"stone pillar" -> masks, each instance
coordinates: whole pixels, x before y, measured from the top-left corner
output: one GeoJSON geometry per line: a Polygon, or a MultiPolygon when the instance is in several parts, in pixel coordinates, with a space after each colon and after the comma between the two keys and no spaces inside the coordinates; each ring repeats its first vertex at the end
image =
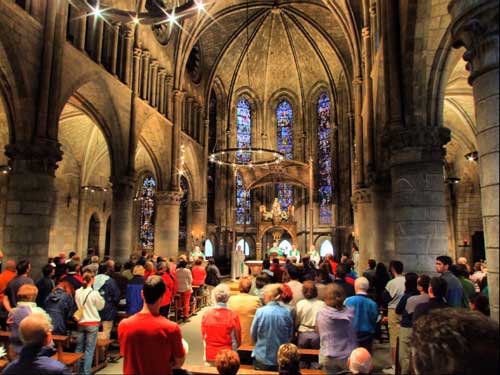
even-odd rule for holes
{"type": "Polygon", "coordinates": [[[440,255],[448,255],[448,225],[447,220],[443,160],[445,153],[443,146],[450,140],[450,132],[448,128],[425,126],[415,126],[404,128],[400,126],[390,127],[385,140],[391,147],[391,170],[394,236],[396,253],[395,258],[403,261],[406,271],[423,272],[428,273],[435,272],[435,258],[440,255]]]}
{"type": "Polygon", "coordinates": [[[475,109],[481,192],[482,212],[488,270],[488,279],[491,317],[497,321],[499,320],[499,267],[498,263],[499,251],[499,121],[499,29],[498,22],[499,12],[498,1],[490,0],[455,0],[449,3],[448,9],[452,19],[451,25],[451,32],[455,48],[465,47],[466,51],[463,57],[467,62],[466,68],[470,71],[469,83],[472,84],[475,109]]]}
{"type": "Polygon", "coordinates": [[[111,50],[110,69],[110,73],[116,76],[117,74],[117,59],[118,49],[119,37],[120,23],[115,21],[112,25],[112,35],[111,50]]]}
{"type": "Polygon", "coordinates": [[[128,28],[125,30],[124,37],[122,60],[122,80],[126,85],[130,86],[131,82],[131,67],[132,53],[134,33],[133,28],[132,30],[129,25],[128,28]]]}
{"type": "Polygon", "coordinates": [[[179,227],[179,223],[180,205],[183,194],[181,191],[157,191],[155,195],[156,201],[155,237],[154,245],[155,253],[167,256],[178,256],[179,227]]]}
{"type": "Polygon", "coordinates": [[[101,64],[102,60],[103,35],[104,33],[104,22],[102,18],[97,18],[96,21],[96,31],[94,37],[95,48],[93,52],[94,52],[94,59],[97,64],[101,64]]]}
{"type": "Polygon", "coordinates": [[[156,108],[158,107],[157,100],[157,92],[158,74],[158,70],[159,64],[158,60],[154,59],[151,63],[151,68],[150,85],[151,89],[150,90],[150,102],[152,107],[156,108]]]}
{"type": "Polygon", "coordinates": [[[178,172],[180,168],[179,162],[180,138],[180,134],[182,127],[183,120],[184,94],[181,90],[173,90],[173,120],[172,133],[171,174],[171,190],[175,191],[179,190],[179,176],[178,172]]]}
{"type": "Polygon", "coordinates": [[[141,62],[141,58],[142,50],[139,48],[134,48],[133,55],[133,63],[134,65],[132,83],[132,91],[137,95],[139,94],[140,86],[140,82],[141,62]]]}
{"type": "Polygon", "coordinates": [[[358,77],[353,80],[354,94],[354,115],[355,137],[355,163],[354,168],[355,184],[357,188],[362,188],[365,186],[363,145],[363,132],[362,105],[363,100],[362,91],[362,86],[363,82],[361,77],[358,77]]]}
{"type": "Polygon", "coordinates": [[[78,18],[77,22],[78,26],[78,30],[77,35],[75,39],[75,47],[81,51],[84,51],[85,47],[86,33],[86,16],[83,16],[83,14],[80,14],[80,18],[78,18]]]}
{"type": "Polygon", "coordinates": [[[142,85],[140,97],[144,100],[146,101],[148,100],[149,80],[149,68],[150,52],[147,50],[143,50],[142,55],[142,78],[141,76],[142,81],[142,85]]]}
{"type": "Polygon", "coordinates": [[[370,10],[369,0],[363,0],[363,11],[364,27],[362,28],[363,52],[364,67],[363,72],[364,77],[363,82],[364,86],[363,115],[363,137],[364,175],[369,185],[371,183],[374,165],[374,145],[373,112],[373,105],[372,82],[371,76],[372,66],[372,51],[370,21],[370,10]]]}
{"type": "Polygon", "coordinates": [[[17,143],[6,146],[6,154],[10,159],[9,163],[11,168],[7,194],[4,234],[4,246],[3,250],[5,259],[12,258],[18,260],[27,259],[31,262],[32,268],[31,277],[37,279],[41,277],[41,269],[47,262],[49,247],[49,233],[55,217],[56,191],[54,186],[56,163],[61,160],[60,146],[56,141],[44,140],[34,144],[28,143],[17,143]]]}
{"type": "Polygon", "coordinates": [[[164,115],[166,114],[165,107],[165,96],[166,84],[165,86],[166,69],[164,68],[160,68],[158,74],[158,109],[161,114],[164,115]]]}
{"type": "Polygon", "coordinates": [[[124,262],[128,260],[132,250],[132,245],[131,241],[132,235],[132,223],[133,203],[135,180],[131,177],[125,176],[118,178],[112,178],[113,192],[112,212],[111,221],[111,235],[110,252],[112,257],[117,260],[124,262]]]}
{"type": "Polygon", "coordinates": [[[170,75],[166,75],[166,86],[165,101],[166,99],[165,108],[165,112],[167,116],[168,119],[173,122],[173,77],[170,75]]]}

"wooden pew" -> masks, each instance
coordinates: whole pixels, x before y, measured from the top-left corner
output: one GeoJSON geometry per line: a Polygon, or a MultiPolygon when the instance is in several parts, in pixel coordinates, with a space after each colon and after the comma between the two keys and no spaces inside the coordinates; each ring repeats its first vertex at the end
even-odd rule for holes
{"type": "Polygon", "coordinates": [[[109,345],[113,343],[116,340],[108,339],[98,339],[97,341],[95,350],[94,355],[94,365],[91,370],[92,374],[107,366],[107,357],[109,345]],[[101,349],[103,352],[103,356],[101,356],[101,349]]]}

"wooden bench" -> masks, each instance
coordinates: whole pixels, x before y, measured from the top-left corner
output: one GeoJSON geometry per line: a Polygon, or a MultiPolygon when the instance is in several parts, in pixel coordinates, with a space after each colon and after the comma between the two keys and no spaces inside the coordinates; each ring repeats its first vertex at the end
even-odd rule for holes
{"type": "Polygon", "coordinates": [[[61,352],[60,353],[54,354],[52,358],[61,362],[67,366],[72,372],[76,374],[78,372],[77,365],[78,361],[84,356],[84,353],[83,353],[61,352]]]}
{"type": "MultiPolygon", "coordinates": [[[[201,366],[189,365],[184,365],[183,369],[189,371],[194,375],[217,375],[219,374],[216,367],[201,366]]],[[[239,370],[237,374],[240,375],[276,375],[279,373],[276,371],[270,371],[256,370],[251,366],[241,365],[239,370]]],[[[326,373],[322,370],[301,369],[301,375],[323,375],[326,373]]]]}
{"type": "Polygon", "coordinates": [[[108,355],[108,351],[109,345],[116,341],[112,339],[97,339],[96,346],[94,354],[94,365],[91,370],[93,374],[94,373],[107,366],[108,361],[107,359],[108,355]],[[101,349],[102,351],[102,357],[101,354],[101,349]]]}

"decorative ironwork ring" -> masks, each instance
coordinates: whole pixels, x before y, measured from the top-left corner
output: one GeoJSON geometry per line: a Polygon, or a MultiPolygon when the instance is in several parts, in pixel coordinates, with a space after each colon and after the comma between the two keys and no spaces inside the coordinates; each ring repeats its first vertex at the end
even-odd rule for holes
{"type": "Polygon", "coordinates": [[[209,162],[220,165],[232,166],[234,168],[242,167],[269,166],[273,164],[278,164],[286,158],[281,152],[275,150],[263,148],[229,148],[227,149],[219,150],[209,155],[209,162]]]}

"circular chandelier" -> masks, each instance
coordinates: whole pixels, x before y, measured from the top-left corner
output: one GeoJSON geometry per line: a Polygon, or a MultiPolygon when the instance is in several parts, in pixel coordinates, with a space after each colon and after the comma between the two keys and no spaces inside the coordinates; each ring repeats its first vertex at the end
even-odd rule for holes
{"type": "Polygon", "coordinates": [[[256,166],[269,166],[273,164],[278,164],[285,159],[284,155],[280,152],[275,150],[263,148],[230,148],[218,151],[217,151],[209,155],[209,162],[219,165],[233,166],[233,168],[246,167],[252,168],[256,166]]]}

